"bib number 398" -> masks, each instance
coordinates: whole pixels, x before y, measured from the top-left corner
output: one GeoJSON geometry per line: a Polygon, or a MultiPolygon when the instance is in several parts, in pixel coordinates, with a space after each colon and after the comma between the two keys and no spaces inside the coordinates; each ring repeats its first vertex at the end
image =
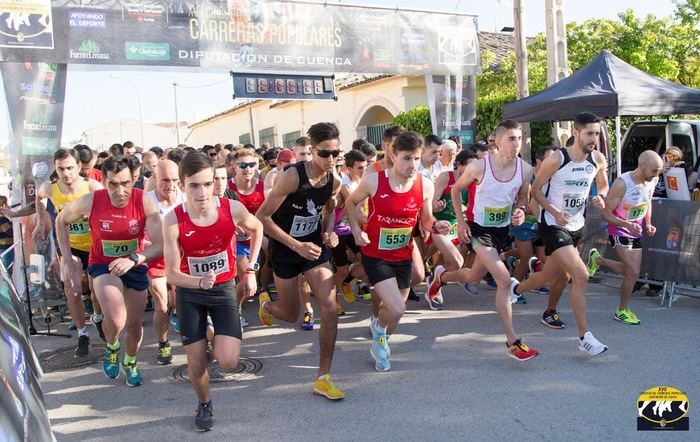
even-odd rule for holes
{"type": "Polygon", "coordinates": [[[229,266],[228,257],[226,251],[224,251],[214,255],[203,257],[188,257],[188,262],[189,272],[191,276],[202,276],[211,271],[213,271],[216,275],[229,272],[229,266]]]}
{"type": "Polygon", "coordinates": [[[484,207],[484,226],[500,226],[507,222],[510,214],[510,206],[500,207],[502,208],[484,207]]]}
{"type": "Polygon", "coordinates": [[[396,250],[401,248],[407,246],[410,240],[411,228],[381,228],[378,248],[381,250],[396,250]]]}

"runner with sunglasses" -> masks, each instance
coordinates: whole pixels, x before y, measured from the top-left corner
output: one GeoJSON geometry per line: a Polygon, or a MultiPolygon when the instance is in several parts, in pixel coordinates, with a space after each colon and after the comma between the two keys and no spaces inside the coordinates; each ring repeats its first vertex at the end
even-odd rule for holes
{"type": "Polygon", "coordinates": [[[311,160],[297,163],[280,173],[271,192],[257,213],[270,240],[271,259],[278,296],[278,300],[273,302],[265,292],[259,296],[259,315],[261,322],[269,326],[275,318],[291,323],[297,320],[300,314],[299,277],[303,274],[315,295],[321,314],[321,324],[319,336],[320,352],[319,376],[314,385],[313,392],[332,400],[344,399],[344,393],[331,381],[330,372],[337,332],[336,294],[328,247],[336,247],[338,240],[334,231],[334,209],[341,182],[333,173],[335,160],[340,154],[339,135],[337,127],[331,123],[317,123],[309,128],[308,133],[312,147],[311,160]]]}

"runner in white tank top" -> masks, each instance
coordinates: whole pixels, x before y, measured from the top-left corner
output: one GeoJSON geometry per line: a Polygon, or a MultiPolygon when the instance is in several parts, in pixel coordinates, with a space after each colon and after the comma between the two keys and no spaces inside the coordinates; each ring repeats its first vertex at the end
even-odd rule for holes
{"type": "MultiPolygon", "coordinates": [[[[592,181],[595,177],[598,195],[593,198],[593,205],[601,209],[605,206],[604,198],[608,191],[606,158],[596,150],[601,131],[600,119],[593,114],[584,112],[576,116],[573,130],[574,144],[545,159],[539,169],[531,190],[534,198],[541,206],[543,215],[539,227],[539,234],[545,246],[546,261],[543,270],[534,274],[517,286],[512,287],[511,297],[544,286],[551,287],[562,278],[571,278],[570,299],[580,339],[578,345],[579,349],[593,355],[597,355],[607,350],[607,346],[598,341],[588,329],[587,320],[586,293],[589,275],[576,247],[580,239],[584,222],[585,206],[592,181]]],[[[555,314],[561,291],[550,291],[546,314],[552,310],[555,314]]]]}
{"type": "Polygon", "coordinates": [[[522,141],[522,133],[519,123],[508,120],[500,123],[496,130],[496,143],[498,152],[469,164],[450,191],[454,208],[461,205],[461,190],[471,187],[467,213],[468,222],[457,213],[459,239],[471,245],[477,256],[471,269],[462,268],[456,271],[447,271],[441,266],[437,266],[429,285],[428,296],[435,294],[441,286],[449,282],[477,284],[486,273],[490,272],[497,284],[495,304],[506,335],[506,348],[509,356],[521,361],[529,360],[538,355],[537,351],[528,347],[516,334],[512,322],[512,309],[509,291],[518,281],[511,277],[499,255],[509,242],[508,227],[510,223],[521,225],[525,220],[524,208],[528,200],[529,183],[532,176],[532,167],[518,157],[522,141]],[[477,186],[469,186],[474,182],[477,186]]]}

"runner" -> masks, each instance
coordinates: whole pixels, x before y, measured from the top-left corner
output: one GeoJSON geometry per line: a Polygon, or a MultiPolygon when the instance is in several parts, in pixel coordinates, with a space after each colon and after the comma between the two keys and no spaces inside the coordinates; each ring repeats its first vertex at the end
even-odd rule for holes
{"type": "Polygon", "coordinates": [[[613,318],[627,325],[640,325],[639,319],[629,308],[629,301],[640,272],[642,253],[640,242],[643,231],[650,236],[654,236],[657,228],[651,224],[651,199],[663,168],[663,160],[654,150],[646,150],[639,156],[637,168],[616,178],[608,194],[602,214],[603,219],[608,222],[609,241],[620,261],[603,258],[596,248],[591,249],[589,255],[588,270],[589,276],[593,276],[600,266],[605,266],[624,277],[620,290],[620,303],[613,318]]]}
{"type": "MultiPolygon", "coordinates": [[[[170,320],[170,314],[175,302],[169,295],[170,290],[165,273],[165,261],[162,256],[148,263],[149,290],[155,302],[153,321],[154,328],[159,346],[159,352],[156,362],[160,365],[166,365],[172,362],[172,349],[168,339],[168,331],[170,320]]],[[[178,166],[170,160],[165,159],[159,161],[156,166],[154,178],[156,183],[156,189],[145,193],[157,206],[159,215],[162,221],[164,216],[184,201],[183,195],[179,187],[178,166]]]]}
{"type": "MultiPolygon", "coordinates": [[[[538,230],[545,247],[546,260],[542,271],[530,275],[528,279],[511,287],[511,295],[516,296],[521,293],[544,286],[550,287],[557,277],[565,273],[571,278],[570,300],[576,321],[579,337],[578,348],[592,355],[599,355],[609,348],[596,339],[588,329],[586,314],[586,291],[588,283],[588,271],[576,248],[581,238],[585,220],[585,206],[594,178],[596,182],[598,195],[592,198],[593,205],[601,209],[605,206],[604,199],[608,191],[607,172],[607,163],[605,157],[596,149],[600,134],[600,119],[591,113],[585,112],[575,116],[573,130],[574,142],[572,146],[561,149],[544,160],[532,186],[533,197],[542,208],[538,230]]],[[[555,296],[554,291],[550,289],[550,296],[555,296]]]]}
{"type": "MultiPolygon", "coordinates": [[[[187,356],[189,377],[199,401],[193,427],[197,431],[210,431],[213,427],[213,409],[209,391],[207,348],[207,314],[211,317],[215,331],[214,344],[214,355],[221,369],[230,370],[237,366],[241,344],[241,332],[233,279],[236,274],[236,260],[233,242],[237,228],[241,228],[251,238],[250,255],[254,263],[257,259],[262,239],[262,225],[238,202],[224,198],[213,196],[214,169],[212,158],[198,151],[187,155],[180,164],[179,177],[183,185],[186,201],[165,216],[163,228],[164,234],[164,254],[168,281],[176,286],[178,313],[181,319],[182,333],[182,343],[187,356]]],[[[256,289],[255,268],[249,265],[244,270],[240,283],[246,296],[252,296],[256,289]]]]}
{"type": "Polygon", "coordinates": [[[262,222],[266,233],[270,238],[270,250],[275,282],[279,299],[273,303],[265,292],[259,296],[259,314],[262,324],[271,325],[274,317],[289,322],[297,321],[300,312],[299,277],[303,274],[311,287],[321,312],[321,326],[319,335],[320,353],[319,376],[315,383],[313,392],[332,400],[344,399],[344,394],[331,380],[330,371],[337,331],[336,299],[332,272],[329,261],[331,255],[326,247],[335,247],[338,238],[333,231],[335,202],[341,183],[333,174],[335,160],[340,154],[338,127],[331,123],[316,123],[308,131],[312,147],[311,160],[296,163],[280,174],[271,192],[256,214],[262,222]]]}
{"type": "MultiPolygon", "coordinates": [[[[59,260],[62,266],[69,262],[76,264],[74,273],[62,275],[68,309],[78,332],[78,344],[74,352],[75,357],[87,357],[89,353],[90,341],[85,320],[85,305],[81,295],[85,294],[89,302],[92,283],[87,274],[89,252],[92,244],[92,238],[87,220],[83,218],[69,225],[69,246],[65,251],[61,249],[61,256],[59,260]]],[[[56,182],[47,181],[42,183],[37,193],[37,199],[36,210],[38,219],[37,226],[47,225],[45,221],[49,219],[45,203],[41,200],[50,199],[59,213],[67,208],[81,196],[102,189],[102,185],[96,181],[79,175],[81,170],[77,151],[62,148],[56,151],[53,156],[55,171],[58,177],[56,182]]],[[[102,328],[102,322],[98,316],[94,323],[100,336],[104,339],[102,328]]],[[[101,311],[98,303],[92,303],[98,315],[101,311]]],[[[40,235],[45,238],[45,233],[40,235]]]]}
{"type": "Polygon", "coordinates": [[[390,351],[387,340],[398,324],[405,311],[405,304],[411,285],[412,250],[414,246],[411,235],[419,220],[423,229],[441,235],[448,232],[450,226],[448,221],[436,221],[432,214],[433,183],[418,173],[423,145],[422,137],[413,132],[405,132],[398,136],[391,146],[393,162],[390,169],[365,176],[346,203],[355,242],[361,247],[363,266],[375,293],[382,303],[376,318],[372,318],[370,326],[373,338],[370,354],[374,358],[376,371],[387,371],[391,370],[390,351]],[[360,205],[369,198],[369,215],[363,230],[358,214],[360,205]]]}
{"type": "MultiPolygon", "coordinates": [[[[88,272],[93,279],[94,290],[102,307],[104,316],[103,326],[107,343],[103,358],[103,371],[107,377],[116,379],[119,374],[120,333],[125,330],[125,354],[122,365],[126,375],[126,384],[133,387],[142,384],[142,378],[137,366],[136,358],[143,335],[143,316],[147,298],[148,279],[145,263],[162,255],[162,233],[157,205],[140,190],[133,188],[133,163],[128,156],[109,157],[103,164],[102,170],[106,188],[82,196],[60,213],[56,222],[58,243],[63,256],[70,255],[69,226],[87,215],[93,240],[90,252],[88,272]],[[142,241],[147,230],[152,245],[144,249],[142,241]]],[[[65,280],[70,280],[68,276],[79,272],[78,263],[74,261],[62,260],[61,270],[65,280]]]]}
{"type": "Polygon", "coordinates": [[[465,243],[469,243],[476,253],[476,258],[472,267],[450,272],[439,266],[435,269],[428,292],[431,298],[437,296],[440,286],[448,282],[477,284],[487,272],[491,273],[497,284],[495,305],[506,335],[507,355],[523,362],[538,356],[538,351],[529,347],[517,336],[513,327],[511,301],[508,288],[518,280],[511,278],[499,255],[510,243],[508,224],[521,225],[524,220],[524,208],[527,202],[530,179],[532,175],[532,167],[518,157],[521,148],[522,132],[519,124],[511,120],[505,120],[497,126],[495,142],[497,149],[495,153],[469,164],[451,190],[453,208],[461,205],[461,192],[472,183],[477,182],[470,190],[466,223],[462,216],[457,217],[459,237],[465,243]]]}

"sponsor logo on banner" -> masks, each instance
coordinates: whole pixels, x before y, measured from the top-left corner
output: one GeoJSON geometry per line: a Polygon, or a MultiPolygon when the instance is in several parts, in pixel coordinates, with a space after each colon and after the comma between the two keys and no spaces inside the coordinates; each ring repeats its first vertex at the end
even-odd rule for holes
{"type": "Polygon", "coordinates": [[[122,14],[126,13],[126,15],[131,17],[137,21],[143,23],[152,23],[164,16],[166,12],[166,7],[159,2],[144,0],[146,1],[138,1],[122,2],[122,14]]]}
{"type": "Polygon", "coordinates": [[[26,136],[21,139],[22,153],[23,155],[32,156],[51,156],[60,144],[58,138],[32,137],[26,136]]]}
{"type": "Polygon", "coordinates": [[[109,54],[103,53],[102,54],[100,46],[92,40],[84,40],[81,44],[77,50],[70,49],[69,54],[71,59],[105,60],[109,60],[109,54]]]}
{"type": "Polygon", "coordinates": [[[670,386],[657,386],[646,390],[637,398],[637,431],[689,431],[689,420],[688,411],[690,407],[690,403],[687,395],[678,389],[670,386]]]}
{"type": "Polygon", "coordinates": [[[49,124],[42,122],[36,120],[32,121],[26,119],[22,121],[24,130],[34,131],[51,132],[57,132],[57,124],[49,124]]]}
{"type": "Polygon", "coordinates": [[[104,12],[96,11],[68,10],[68,19],[70,27],[85,28],[106,28],[106,15],[104,12]]]}
{"type": "Polygon", "coordinates": [[[675,227],[671,227],[668,232],[666,238],[666,248],[670,250],[676,250],[679,248],[681,236],[681,232],[679,228],[675,227]]]}
{"type": "Polygon", "coordinates": [[[169,44],[165,43],[137,42],[125,42],[125,52],[127,60],[156,61],[170,61],[170,49],[169,44]]]}
{"type": "Polygon", "coordinates": [[[477,64],[479,50],[476,38],[470,33],[461,28],[457,28],[443,27],[438,32],[438,48],[439,56],[438,60],[440,64],[464,65],[468,66],[477,64]]]}
{"type": "Polygon", "coordinates": [[[0,1],[0,14],[2,18],[0,22],[0,47],[54,49],[51,3],[49,0],[0,1]]]}

